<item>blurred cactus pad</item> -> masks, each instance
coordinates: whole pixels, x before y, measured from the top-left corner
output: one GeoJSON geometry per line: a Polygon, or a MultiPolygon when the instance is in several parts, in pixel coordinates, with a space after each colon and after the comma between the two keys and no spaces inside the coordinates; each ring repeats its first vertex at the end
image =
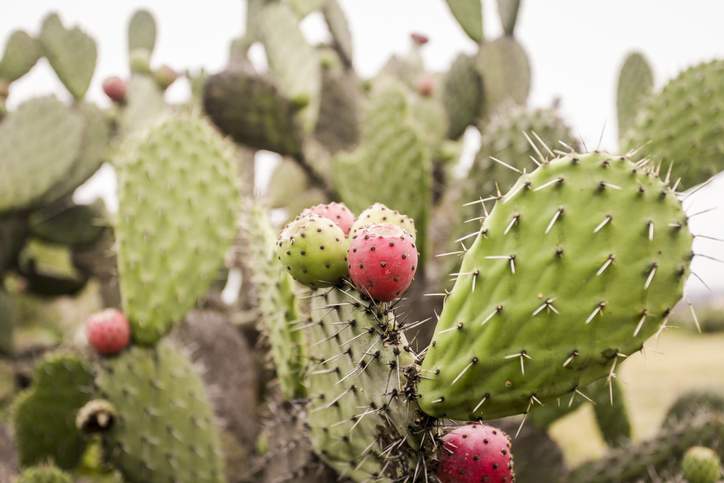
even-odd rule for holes
{"type": "Polygon", "coordinates": [[[150,3],[118,21],[122,53],[99,47],[95,22],[71,22],[58,10],[3,33],[0,49],[0,483],[333,483],[464,483],[496,476],[509,483],[718,482],[724,453],[724,382],[721,377],[724,310],[689,284],[712,290],[698,262],[717,263],[722,234],[696,218],[717,208],[710,194],[724,165],[724,57],[703,59],[694,51],[680,72],[662,77],[644,50],[622,51],[617,69],[595,74],[610,77],[617,135],[585,140],[568,114],[567,96],[541,100],[534,56],[541,47],[525,43],[527,26],[538,21],[524,0],[435,0],[443,21],[451,22],[462,48],[430,63],[443,45],[440,32],[396,32],[408,45],[390,51],[376,73],[363,72],[360,51],[373,45],[358,33],[350,2],[338,0],[246,0],[239,4],[243,30],[228,39],[225,64],[208,70],[171,59],[163,22],[150,3]],[[470,439],[477,452],[459,451],[448,443],[469,430],[496,436],[470,439]],[[38,70],[49,74],[46,91],[29,93],[25,85],[38,70]],[[96,69],[121,68],[101,80],[96,69]]]}

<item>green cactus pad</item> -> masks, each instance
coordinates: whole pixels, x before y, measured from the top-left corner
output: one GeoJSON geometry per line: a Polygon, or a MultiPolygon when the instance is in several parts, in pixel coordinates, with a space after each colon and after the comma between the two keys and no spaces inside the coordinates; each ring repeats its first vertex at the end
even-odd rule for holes
{"type": "Polygon", "coordinates": [[[521,0],[497,0],[497,9],[499,18],[505,35],[508,36],[513,36],[515,28],[517,23],[521,0]]]}
{"type": "Polygon", "coordinates": [[[202,382],[187,357],[168,342],[162,342],[153,348],[132,347],[117,357],[103,359],[96,382],[102,394],[116,409],[118,416],[114,424],[103,436],[107,458],[122,474],[127,483],[173,481],[179,483],[224,483],[224,474],[217,425],[210,402],[202,382]]]}
{"type": "Polygon", "coordinates": [[[35,369],[31,388],[19,396],[14,405],[13,415],[15,432],[21,465],[28,466],[50,461],[63,469],[74,469],[81,460],[87,442],[75,426],[76,413],[93,395],[93,374],[88,364],[76,355],[63,353],[47,355],[35,369]]]}
{"type": "Polygon", "coordinates": [[[275,369],[283,397],[288,400],[304,397],[305,391],[303,385],[304,357],[304,333],[296,329],[293,324],[297,319],[297,311],[291,278],[275,255],[274,248],[276,237],[270,222],[268,213],[259,205],[249,201],[242,209],[239,223],[241,252],[244,262],[249,268],[251,283],[260,315],[261,329],[267,336],[275,369]]]}
{"type": "Polygon", "coordinates": [[[146,344],[153,344],[172,327],[207,289],[221,265],[234,236],[239,193],[236,181],[233,149],[206,121],[190,116],[169,119],[150,130],[145,138],[133,149],[119,168],[119,205],[117,229],[119,275],[124,310],[131,323],[134,340],[146,344]]]}
{"type": "Polygon", "coordinates": [[[21,251],[27,236],[27,224],[22,214],[14,214],[0,217],[0,272],[4,272],[8,268],[16,263],[18,255],[21,251]]]}
{"type": "Polygon", "coordinates": [[[350,230],[350,237],[354,236],[363,228],[376,224],[391,224],[396,225],[402,228],[415,238],[417,234],[416,232],[414,220],[399,211],[393,210],[381,203],[376,203],[362,211],[350,230]]]}
{"type": "Polygon", "coordinates": [[[617,89],[617,114],[619,139],[622,139],[628,130],[634,123],[639,110],[653,90],[654,86],[654,75],[648,60],[639,52],[631,52],[626,57],[619,71],[617,89]]]}
{"type": "Polygon", "coordinates": [[[169,110],[164,100],[163,92],[158,87],[156,83],[151,77],[143,75],[132,75],[128,83],[127,100],[119,119],[119,137],[123,140],[131,139],[143,133],[152,126],[158,123],[161,118],[168,114],[169,110]]]}
{"type": "Polygon", "coordinates": [[[721,472],[721,463],[719,457],[716,452],[709,448],[699,446],[695,446],[687,450],[682,461],[682,474],[688,483],[715,483],[720,480],[721,472]]]}
{"type": "Polygon", "coordinates": [[[209,77],[204,88],[204,108],[206,112],[220,130],[240,143],[256,149],[271,150],[283,155],[298,155],[302,150],[303,131],[295,118],[299,108],[291,101],[283,96],[269,79],[243,71],[227,71],[209,77]]]}
{"type": "Polygon", "coordinates": [[[16,30],[10,34],[6,41],[4,52],[0,60],[0,79],[9,82],[13,82],[28,73],[36,63],[42,55],[42,51],[38,41],[22,30],[16,30]]]}
{"type": "Polygon", "coordinates": [[[30,234],[34,237],[49,243],[53,243],[70,246],[94,244],[103,234],[107,224],[101,201],[100,203],[91,205],[78,205],[70,203],[46,207],[32,213],[29,218],[29,224],[30,234]]]}
{"type": "Polygon", "coordinates": [[[412,112],[407,95],[401,86],[392,85],[375,94],[365,115],[360,146],[353,153],[337,156],[333,161],[333,178],[342,199],[352,211],[359,212],[376,202],[382,203],[393,210],[397,210],[413,218],[417,229],[417,245],[424,257],[426,243],[425,239],[432,198],[432,168],[429,150],[410,118],[412,112]]]}
{"type": "Polygon", "coordinates": [[[46,57],[60,80],[77,101],[82,99],[88,89],[95,70],[97,58],[97,49],[95,41],[77,26],[70,29],[65,28],[57,14],[52,13],[44,19],[40,36],[40,41],[46,57]]]}
{"type": "Polygon", "coordinates": [[[326,202],[324,194],[319,189],[311,188],[304,172],[297,163],[286,157],[275,167],[270,178],[265,196],[265,200],[270,208],[285,208],[288,219],[292,219],[302,212],[307,207],[326,202]]]}
{"type": "Polygon", "coordinates": [[[319,10],[326,4],[326,0],[286,0],[286,2],[292,9],[299,19],[301,19],[314,12],[319,10]]]}
{"type": "Polygon", "coordinates": [[[339,0],[327,0],[322,8],[322,12],[327,26],[330,32],[335,49],[345,66],[351,67],[353,63],[353,39],[347,18],[338,1],[339,0]]]}
{"type": "Polygon", "coordinates": [[[142,49],[152,56],[156,43],[157,31],[155,19],[151,13],[145,9],[139,9],[133,13],[129,21],[127,34],[128,48],[129,53],[142,49]]]}
{"type": "Polygon", "coordinates": [[[76,159],[73,164],[60,180],[55,184],[43,195],[42,200],[44,204],[49,204],[69,195],[92,176],[106,159],[108,153],[111,136],[111,124],[106,114],[93,104],[84,103],[77,107],[76,112],[83,116],[85,122],[83,132],[80,149],[76,159]]]}
{"type": "Polygon", "coordinates": [[[47,465],[40,466],[32,467],[23,471],[15,483],[74,483],[70,476],[70,475],[53,466],[47,465]]]}
{"type": "Polygon", "coordinates": [[[490,42],[485,42],[480,48],[476,60],[477,67],[483,81],[486,106],[486,113],[492,113],[505,102],[511,101],[522,106],[527,100],[531,85],[531,70],[527,54],[521,45],[513,37],[502,37],[490,42]]]}
{"type": "MultiPolygon", "coordinates": [[[[342,475],[357,481],[367,481],[382,477],[382,469],[385,463],[381,453],[387,445],[404,438],[411,420],[416,414],[414,409],[408,408],[403,394],[405,386],[405,368],[412,362],[410,354],[404,350],[404,337],[397,333],[397,338],[390,336],[390,330],[395,327],[394,315],[361,304],[362,296],[354,290],[344,291],[333,289],[318,289],[311,296],[310,321],[303,321],[310,347],[310,368],[307,379],[309,399],[308,422],[313,447],[319,456],[342,475]]],[[[391,472],[398,465],[404,465],[404,444],[401,440],[395,455],[396,461],[387,466],[391,472]]]]}
{"type": "Polygon", "coordinates": [[[669,408],[663,420],[662,425],[665,428],[673,426],[682,421],[690,418],[701,412],[719,413],[724,414],[724,395],[713,391],[700,389],[686,392],[680,395],[669,408]]]}
{"type": "Polygon", "coordinates": [[[361,105],[362,96],[359,87],[358,79],[352,74],[342,71],[330,69],[323,69],[323,84],[319,116],[314,134],[323,146],[333,154],[339,151],[352,148],[357,144],[360,134],[359,130],[361,105]]]}
{"type": "Polygon", "coordinates": [[[280,234],[276,249],[276,255],[278,259],[295,280],[310,287],[317,287],[333,285],[339,282],[347,273],[347,257],[348,241],[341,228],[329,220],[314,214],[300,216],[290,223],[280,234]]]}
{"type": "Polygon", "coordinates": [[[483,9],[481,0],[446,0],[449,8],[454,17],[468,36],[476,43],[480,43],[484,40],[483,27],[483,9]]]}
{"type": "Polygon", "coordinates": [[[495,418],[529,411],[537,402],[544,403],[608,375],[619,360],[641,349],[644,341],[658,331],[681,296],[692,255],[692,238],[687,226],[687,219],[675,192],[653,174],[653,168],[604,153],[572,154],[547,162],[530,174],[523,175],[508,193],[498,201],[465,254],[453,290],[448,296],[422,368],[429,377],[420,383],[420,406],[427,414],[458,419],[495,418]]]}
{"type": "Polygon", "coordinates": [[[641,110],[634,125],[627,133],[623,142],[624,149],[640,149],[638,153],[657,162],[673,163],[672,177],[681,177],[682,185],[687,188],[703,182],[724,168],[724,148],[721,142],[721,130],[724,123],[724,112],[718,107],[724,96],[724,59],[691,66],[666,84],[660,92],[650,97],[641,110]]]}
{"type": "Polygon", "coordinates": [[[289,7],[281,3],[268,3],[259,14],[259,33],[265,49],[270,72],[284,95],[295,103],[304,105],[299,114],[303,129],[308,133],[314,130],[319,110],[321,85],[321,75],[319,58],[317,52],[305,39],[297,23],[297,19],[289,7]]]}
{"type": "Polygon", "coordinates": [[[0,212],[24,207],[36,201],[50,188],[62,179],[77,158],[81,145],[84,124],[81,116],[68,108],[54,97],[42,97],[29,100],[22,104],[17,110],[6,117],[0,125],[0,169],[3,174],[0,178],[0,212]]]}
{"type": "Polygon", "coordinates": [[[481,78],[476,68],[474,58],[460,53],[453,62],[444,80],[442,95],[442,101],[445,108],[448,120],[448,138],[453,139],[458,139],[469,125],[474,124],[483,110],[484,97],[481,78]]]}

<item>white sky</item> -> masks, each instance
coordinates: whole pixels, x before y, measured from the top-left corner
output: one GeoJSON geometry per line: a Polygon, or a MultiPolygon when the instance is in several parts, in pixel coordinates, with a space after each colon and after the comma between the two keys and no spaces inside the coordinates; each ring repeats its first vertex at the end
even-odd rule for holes
{"type": "MultiPolygon", "coordinates": [[[[615,85],[618,66],[627,51],[634,48],[642,50],[655,66],[657,86],[688,65],[724,54],[724,39],[720,24],[724,16],[724,3],[707,0],[609,0],[605,2],[590,0],[528,0],[524,1],[516,34],[530,55],[533,73],[533,87],[530,104],[534,106],[548,105],[554,97],[561,97],[563,113],[591,149],[596,146],[605,125],[602,147],[615,151],[615,85]]],[[[106,103],[99,84],[108,74],[126,74],[126,22],[132,11],[142,5],[155,13],[159,25],[159,39],[154,59],[178,69],[203,66],[214,72],[225,65],[229,40],[243,29],[243,0],[180,1],[176,0],[136,1],[117,1],[64,0],[60,12],[65,24],[79,24],[98,40],[99,61],[89,98],[106,103]]],[[[454,21],[443,0],[340,0],[350,19],[355,42],[357,69],[364,75],[372,75],[393,52],[404,52],[408,47],[408,34],[412,31],[424,32],[432,38],[424,53],[429,68],[443,71],[459,51],[473,52],[475,47],[454,21]]],[[[16,27],[36,32],[45,13],[57,7],[59,2],[48,0],[7,1],[0,22],[0,36],[5,37],[16,27]]],[[[14,85],[10,101],[11,106],[30,96],[51,92],[66,95],[48,67],[43,65],[14,85]]],[[[724,238],[723,210],[717,209],[692,220],[692,232],[724,238]]],[[[697,257],[693,269],[717,291],[724,290],[724,272],[720,264],[697,257]]],[[[687,206],[689,212],[724,204],[724,181],[703,190],[687,206]]],[[[326,35],[320,18],[311,16],[302,25],[311,41],[326,39],[326,35]]],[[[491,38],[499,34],[494,2],[487,0],[485,13],[486,35],[491,38]]],[[[696,251],[724,258],[724,243],[700,240],[696,244],[696,251]]],[[[88,193],[110,193],[113,189],[112,175],[106,170],[88,193]]],[[[177,84],[168,93],[173,98],[185,96],[185,85],[177,84]]],[[[701,283],[692,282],[688,288],[697,292],[703,291],[701,283]]]]}

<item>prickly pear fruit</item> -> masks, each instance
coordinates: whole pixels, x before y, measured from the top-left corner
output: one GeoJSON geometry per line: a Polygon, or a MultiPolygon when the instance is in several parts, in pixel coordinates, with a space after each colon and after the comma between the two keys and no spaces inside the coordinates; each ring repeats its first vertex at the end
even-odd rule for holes
{"type": "Polygon", "coordinates": [[[410,285],[414,277],[418,259],[414,238],[400,227],[390,224],[377,224],[364,228],[351,238],[348,256],[348,265],[350,277],[359,291],[375,300],[385,302],[398,298],[410,285]]]}
{"type": "Polygon", "coordinates": [[[164,64],[153,72],[153,77],[160,89],[164,91],[174,83],[178,77],[178,73],[174,69],[169,66],[164,64]]]}
{"type": "Polygon", "coordinates": [[[123,313],[116,309],[107,309],[99,313],[92,315],[88,320],[86,324],[86,334],[89,343],[94,350],[103,355],[109,355],[118,353],[128,346],[130,338],[130,325],[123,313]]]}
{"type": "Polygon", "coordinates": [[[302,212],[302,216],[309,214],[315,214],[332,221],[341,228],[345,235],[349,234],[351,228],[355,221],[355,216],[344,203],[332,202],[327,204],[319,204],[306,209],[302,212]]]}
{"type": "Polygon", "coordinates": [[[420,46],[427,44],[429,41],[429,37],[426,35],[422,33],[417,32],[413,32],[409,35],[412,41],[415,45],[420,46]]]}
{"type": "Polygon", "coordinates": [[[513,459],[510,451],[511,445],[509,437],[500,429],[478,423],[458,427],[444,436],[440,457],[440,464],[437,475],[441,483],[514,482],[513,459]]]}
{"type": "Polygon", "coordinates": [[[398,226],[403,229],[415,239],[416,237],[416,232],[414,220],[396,210],[393,210],[381,203],[376,203],[363,211],[351,227],[350,234],[353,237],[364,228],[376,224],[390,224],[398,226]]]}
{"type": "Polygon", "coordinates": [[[429,75],[425,75],[418,80],[416,88],[419,95],[425,97],[431,97],[435,90],[435,79],[429,75]]]}
{"type": "Polygon", "coordinates": [[[120,104],[125,103],[127,92],[127,86],[124,80],[116,76],[106,78],[103,82],[102,87],[104,92],[109,99],[115,103],[120,104]]]}
{"type": "Polygon", "coordinates": [[[347,275],[347,248],[348,244],[343,230],[332,221],[315,214],[308,214],[298,217],[287,225],[280,235],[277,245],[277,256],[295,280],[310,287],[317,287],[334,285],[347,275]]]}
{"type": "Polygon", "coordinates": [[[718,481],[721,475],[721,468],[719,456],[712,449],[700,446],[696,446],[687,450],[682,461],[682,472],[686,481],[690,483],[714,483],[718,481]]]}

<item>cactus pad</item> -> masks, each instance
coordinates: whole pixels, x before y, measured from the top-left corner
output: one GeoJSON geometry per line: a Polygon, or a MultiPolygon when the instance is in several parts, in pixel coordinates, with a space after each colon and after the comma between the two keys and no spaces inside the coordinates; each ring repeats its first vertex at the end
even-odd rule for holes
{"type": "Polygon", "coordinates": [[[45,55],[58,77],[75,99],[79,100],[83,98],[89,86],[95,70],[97,58],[97,49],[95,41],[78,27],[68,29],[64,27],[58,15],[53,13],[47,16],[43,22],[40,38],[45,55]]]}
{"type": "Polygon", "coordinates": [[[513,36],[517,21],[520,7],[521,0],[497,0],[497,9],[499,18],[505,35],[508,36],[513,36]]]}
{"type": "Polygon", "coordinates": [[[42,54],[39,42],[23,30],[16,30],[10,34],[6,41],[4,53],[0,59],[0,79],[9,82],[13,82],[29,72],[36,63],[42,54]]]}
{"type": "Polygon", "coordinates": [[[121,139],[131,139],[140,133],[144,133],[147,129],[157,123],[162,116],[168,112],[164,99],[163,94],[151,77],[143,75],[133,75],[128,82],[127,100],[119,120],[119,130],[121,139]]]}
{"type": "Polygon", "coordinates": [[[484,40],[483,31],[483,9],[481,0],[447,0],[447,4],[454,17],[468,36],[476,43],[480,43],[484,40]]]}
{"type": "Polygon", "coordinates": [[[466,252],[452,292],[448,296],[422,368],[430,377],[420,382],[420,407],[429,414],[467,420],[481,417],[494,418],[524,412],[612,373],[618,360],[641,349],[644,341],[659,330],[680,298],[692,256],[692,239],[681,204],[673,191],[653,173],[653,168],[604,153],[572,154],[547,162],[530,174],[523,175],[490,212],[472,246],[466,252]]]}
{"type": "Polygon", "coordinates": [[[444,80],[442,98],[448,120],[448,138],[455,139],[460,137],[468,126],[475,123],[483,109],[484,96],[481,78],[475,67],[474,59],[464,54],[460,54],[453,62],[444,80]]]}
{"type": "Polygon", "coordinates": [[[511,37],[502,37],[490,42],[485,43],[480,47],[476,61],[479,72],[483,80],[486,109],[487,113],[493,113],[503,102],[510,101],[522,105],[526,103],[531,85],[531,70],[527,54],[521,45],[511,37]]]}
{"type": "Polygon", "coordinates": [[[53,206],[34,211],[29,217],[29,227],[31,235],[43,241],[65,245],[90,245],[100,239],[105,229],[104,213],[100,204],[90,205],[79,205],[68,203],[60,206],[53,206]]]}
{"type": "Polygon", "coordinates": [[[718,106],[724,98],[724,59],[691,66],[666,84],[662,90],[648,99],[623,143],[625,149],[640,149],[639,153],[657,162],[673,163],[673,178],[681,177],[682,185],[687,188],[703,182],[724,168],[724,148],[721,143],[721,130],[724,125],[724,112],[718,106]]]}
{"type": "Polygon", "coordinates": [[[88,364],[77,356],[70,354],[50,354],[35,368],[33,386],[19,397],[14,406],[14,424],[21,465],[28,466],[50,461],[64,469],[72,469],[79,463],[86,446],[86,442],[83,436],[75,427],[76,412],[93,396],[93,375],[88,364]]]}
{"type": "Polygon", "coordinates": [[[322,12],[333,41],[333,44],[338,54],[345,66],[351,67],[353,63],[353,40],[348,21],[338,1],[339,0],[327,0],[322,8],[322,12]]]}
{"type": "Polygon", "coordinates": [[[32,467],[23,471],[15,483],[73,483],[73,481],[69,475],[56,467],[49,465],[44,465],[40,466],[32,467]]]}
{"type": "Polygon", "coordinates": [[[332,154],[341,150],[353,148],[358,141],[360,135],[359,131],[361,95],[357,79],[353,74],[328,68],[323,71],[323,85],[319,115],[314,135],[332,154]]]}
{"type": "Polygon", "coordinates": [[[234,236],[239,193],[236,177],[232,147],[205,121],[190,116],[169,119],[150,130],[145,138],[133,149],[120,167],[119,186],[119,206],[117,230],[119,274],[124,311],[131,322],[135,341],[147,344],[153,343],[171,328],[207,289],[221,265],[234,236]]]}
{"type": "Polygon", "coordinates": [[[102,394],[115,408],[118,414],[117,421],[103,436],[108,458],[123,475],[127,483],[141,483],[151,481],[173,481],[179,483],[220,483],[224,481],[219,439],[211,405],[202,382],[187,357],[168,342],[162,342],[153,348],[132,347],[117,357],[102,360],[96,382],[102,394]]]}
{"type": "Polygon", "coordinates": [[[654,86],[654,77],[652,69],[645,57],[640,52],[632,52],[627,55],[619,71],[617,89],[617,114],[619,139],[623,138],[627,131],[634,123],[641,107],[653,90],[654,86]]]}
{"type": "Polygon", "coordinates": [[[0,169],[3,174],[0,178],[0,211],[24,207],[38,200],[46,191],[63,178],[76,159],[80,149],[84,124],[82,117],[65,106],[53,97],[43,97],[26,101],[14,112],[7,116],[0,126],[0,169]]]}
{"type": "Polygon", "coordinates": [[[151,13],[145,9],[141,9],[134,12],[128,23],[128,30],[127,34],[128,46],[128,52],[130,53],[140,49],[145,50],[150,56],[153,52],[156,44],[157,31],[155,19],[151,13]]]}

